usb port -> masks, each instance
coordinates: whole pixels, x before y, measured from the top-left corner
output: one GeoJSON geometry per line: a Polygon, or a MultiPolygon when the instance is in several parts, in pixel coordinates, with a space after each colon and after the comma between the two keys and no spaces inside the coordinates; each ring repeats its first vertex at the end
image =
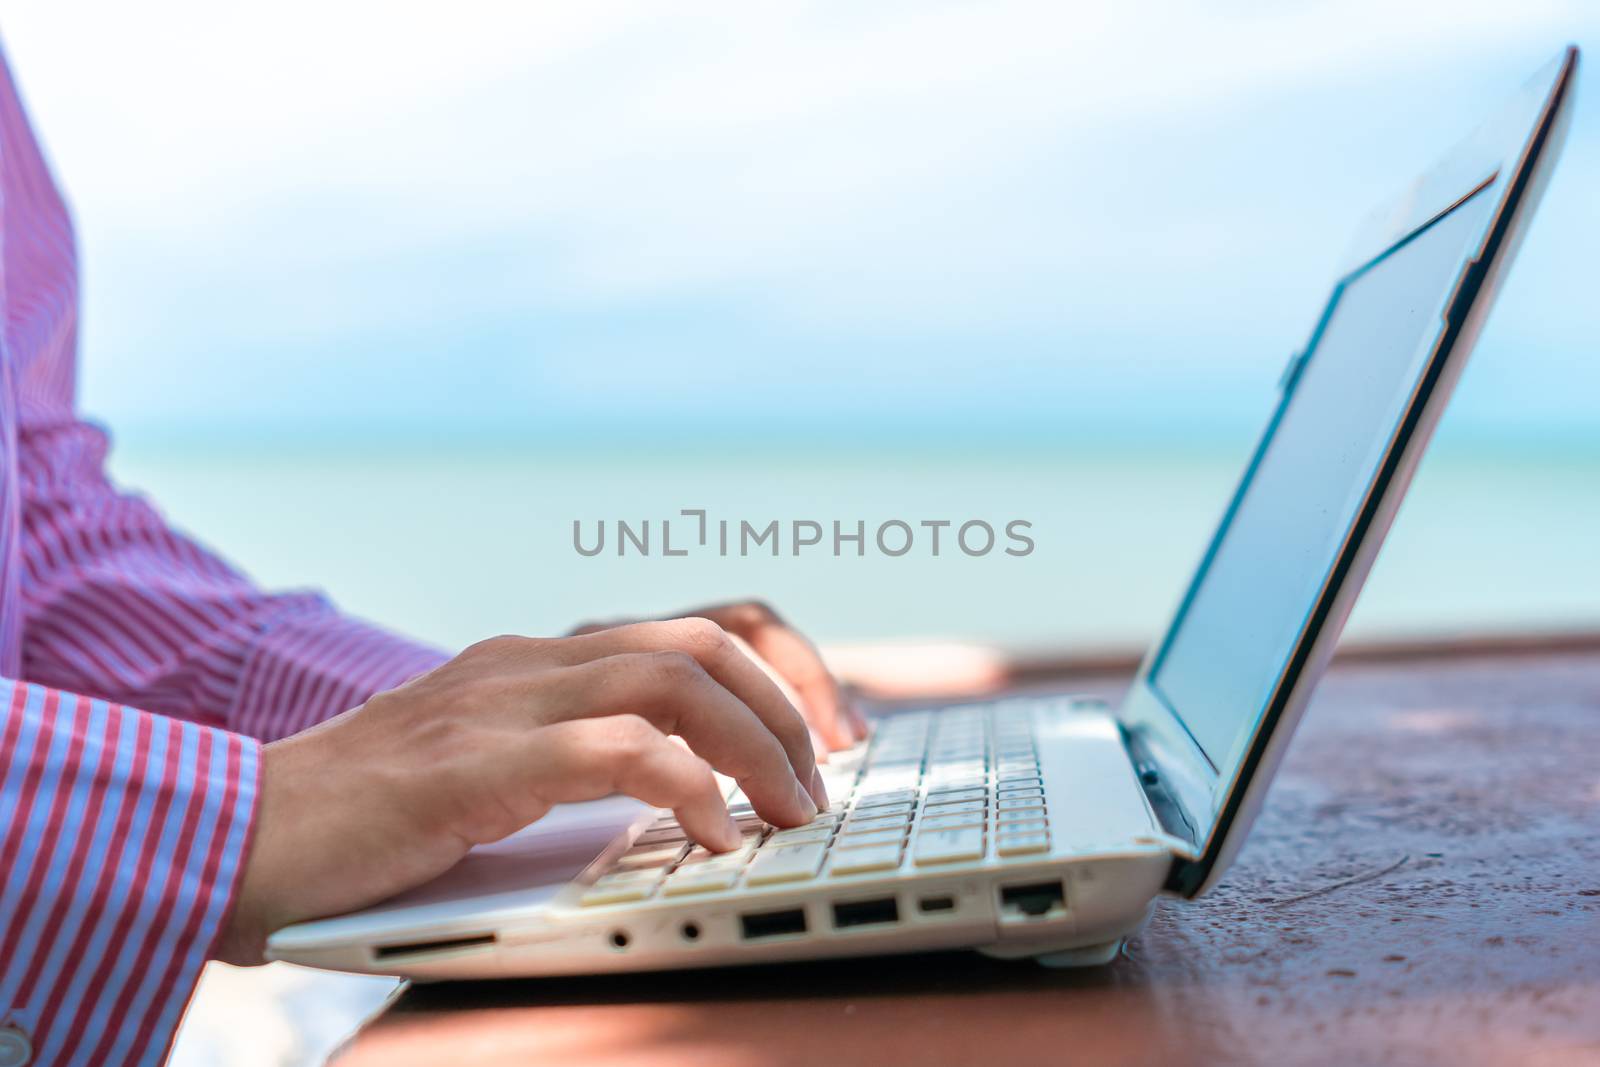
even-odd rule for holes
{"type": "Polygon", "coordinates": [[[892,924],[898,922],[899,917],[897,901],[894,897],[850,902],[840,902],[833,905],[833,927],[840,929],[859,926],[892,924]]]}
{"type": "Polygon", "coordinates": [[[745,940],[754,940],[805,933],[807,929],[806,915],[803,909],[796,908],[770,912],[745,914],[740,916],[742,935],[745,940]]]}

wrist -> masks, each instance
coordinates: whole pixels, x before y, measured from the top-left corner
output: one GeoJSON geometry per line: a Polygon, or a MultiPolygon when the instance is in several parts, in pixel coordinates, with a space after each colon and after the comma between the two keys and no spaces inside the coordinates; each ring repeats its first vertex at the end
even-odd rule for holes
{"type": "Polygon", "coordinates": [[[231,915],[217,943],[216,957],[231,964],[263,963],[267,937],[284,926],[342,912],[381,900],[449,864],[415,870],[420,842],[406,832],[398,796],[416,776],[395,771],[395,754],[385,748],[382,725],[365,706],[300,733],[265,745],[260,749],[256,812],[231,915]]]}
{"type": "Polygon", "coordinates": [[[279,776],[273,772],[273,744],[257,748],[254,808],[249,831],[239,858],[239,868],[234,878],[233,896],[228,905],[212,951],[212,958],[234,965],[247,966],[263,963],[266,940],[271,928],[265,906],[273,891],[267,885],[276,820],[273,816],[274,803],[271,794],[279,776]]]}

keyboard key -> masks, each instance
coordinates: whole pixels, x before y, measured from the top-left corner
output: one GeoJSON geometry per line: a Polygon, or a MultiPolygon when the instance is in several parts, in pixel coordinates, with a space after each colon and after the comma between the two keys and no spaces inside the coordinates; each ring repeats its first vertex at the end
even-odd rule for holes
{"type": "Polygon", "coordinates": [[[843,817],[843,809],[842,804],[838,810],[831,810],[818,813],[811,821],[799,827],[789,828],[794,830],[828,828],[835,826],[843,817]]]}
{"type": "Polygon", "coordinates": [[[897,790],[915,788],[921,776],[920,757],[917,763],[898,765],[886,768],[870,767],[857,783],[856,788],[858,794],[887,792],[897,790]]]}
{"type": "MultiPolygon", "coordinates": [[[[983,777],[967,778],[955,781],[930,784],[929,797],[948,796],[964,790],[987,790],[987,782],[983,777]]],[[[964,799],[973,799],[973,797],[967,797],[964,799]]]]}
{"type": "Polygon", "coordinates": [[[661,875],[659,871],[653,870],[626,870],[622,871],[610,871],[598,878],[595,882],[595,886],[632,884],[637,883],[652,884],[660,880],[661,875]]]}
{"type": "Polygon", "coordinates": [[[927,775],[930,782],[949,782],[964,779],[982,780],[986,778],[988,769],[985,761],[981,759],[965,759],[931,766],[927,775]]]}
{"type": "Polygon", "coordinates": [[[1012,835],[1003,833],[997,837],[997,853],[1003,857],[1033,854],[1045,852],[1049,850],[1049,837],[1045,832],[1012,835]]]}
{"type": "Polygon", "coordinates": [[[663,893],[667,896],[677,896],[731,889],[737,880],[741,867],[710,867],[702,865],[688,868],[681,868],[668,877],[664,884],[663,893]]]}
{"type": "Polygon", "coordinates": [[[776,832],[767,840],[768,847],[799,844],[818,843],[825,843],[833,837],[833,828],[829,826],[809,826],[776,832]]]}
{"type": "MultiPolygon", "coordinates": [[[[999,823],[999,832],[1005,833],[1044,832],[1048,830],[1048,822],[1042,818],[1030,818],[1013,821],[1003,821],[999,823]]],[[[1035,814],[1044,814],[1040,812],[1035,814]]]]}
{"type": "Polygon", "coordinates": [[[905,835],[905,828],[895,827],[886,829],[872,828],[852,831],[847,829],[834,842],[834,850],[864,847],[874,847],[887,843],[899,843],[905,835]]]}
{"type": "Polygon", "coordinates": [[[655,888],[655,882],[646,883],[626,883],[603,886],[597,884],[582,894],[579,900],[580,907],[588,907],[642,900],[651,896],[655,888]]]}
{"type": "Polygon", "coordinates": [[[925,751],[925,741],[915,740],[909,743],[884,745],[870,754],[865,762],[867,771],[920,771],[925,751]]]}
{"type": "Polygon", "coordinates": [[[1041,808],[1004,811],[998,813],[996,817],[997,828],[1002,831],[1014,829],[1029,823],[1047,823],[1048,817],[1046,811],[1041,808]]]}
{"type": "Polygon", "coordinates": [[[931,801],[924,809],[924,816],[975,813],[983,813],[986,809],[985,801],[981,798],[972,800],[948,801],[936,804],[931,801]]]}
{"type": "Polygon", "coordinates": [[[1002,797],[997,800],[997,809],[1003,813],[1009,810],[1036,809],[1043,809],[1045,805],[1044,798],[1038,794],[1018,797],[1002,797]]]}
{"type": "Polygon", "coordinates": [[[908,815],[914,809],[914,804],[907,802],[898,802],[896,803],[866,806],[858,804],[854,814],[857,818],[872,818],[889,816],[908,815]]]}
{"type": "Polygon", "coordinates": [[[878,845],[870,848],[848,849],[835,852],[830,859],[829,872],[832,876],[897,869],[901,862],[901,850],[899,843],[888,845],[878,845]]]}
{"type": "Polygon", "coordinates": [[[859,816],[853,816],[844,823],[844,830],[874,828],[891,828],[905,825],[912,819],[910,810],[904,812],[881,815],[877,815],[870,812],[859,816]]]}
{"type": "Polygon", "coordinates": [[[858,787],[851,796],[851,803],[856,807],[880,806],[902,803],[916,803],[919,793],[917,786],[918,782],[914,780],[908,784],[901,783],[879,789],[863,789],[858,787]]]}
{"type": "Polygon", "coordinates": [[[980,828],[961,828],[919,833],[913,846],[914,858],[917,866],[979,860],[984,855],[984,831],[980,828]]]}
{"type": "Polygon", "coordinates": [[[617,860],[614,868],[618,870],[639,870],[667,866],[679,859],[685,850],[681,842],[662,846],[648,846],[643,849],[632,849],[617,860]]]}
{"type": "Polygon", "coordinates": [[[580,898],[580,906],[590,906],[646,899],[651,895],[661,880],[660,870],[626,871],[610,873],[599,878],[580,898]]]}
{"type": "Polygon", "coordinates": [[[686,842],[687,838],[686,834],[680,829],[661,829],[659,830],[649,830],[639,836],[634,842],[635,847],[643,845],[655,845],[686,842]]]}
{"type": "Polygon", "coordinates": [[[1027,823],[1042,822],[1047,822],[1048,818],[1045,809],[1027,809],[998,812],[996,816],[997,829],[1003,832],[1008,830],[1013,831],[1027,823]]]}
{"type": "Polygon", "coordinates": [[[896,804],[914,804],[918,795],[916,790],[911,788],[901,788],[863,794],[858,790],[859,799],[855,802],[858,809],[870,807],[879,807],[896,804]]]}
{"type": "Polygon", "coordinates": [[[816,876],[826,850],[820,843],[785,847],[769,848],[760,850],[750,864],[746,880],[752,886],[810,879],[816,876]]]}
{"type": "Polygon", "coordinates": [[[943,809],[933,809],[924,816],[919,823],[919,832],[958,827],[976,826],[981,828],[986,822],[986,812],[981,808],[976,811],[959,811],[945,814],[943,809]]]}
{"type": "Polygon", "coordinates": [[[1000,786],[997,792],[1000,799],[1016,799],[1031,796],[1043,796],[1043,790],[1041,786],[1035,785],[1027,786],[1000,786]]]}
{"type": "Polygon", "coordinates": [[[930,790],[925,805],[931,806],[948,803],[983,799],[986,795],[986,789],[981,786],[976,787],[956,787],[930,790]]]}
{"type": "Polygon", "coordinates": [[[911,823],[907,821],[887,824],[869,824],[858,826],[846,826],[834,840],[834,847],[841,847],[848,841],[858,844],[863,841],[884,840],[892,840],[902,838],[908,833],[911,823]]]}
{"type": "Polygon", "coordinates": [[[753,841],[728,853],[713,853],[702,847],[695,847],[679,862],[679,870],[690,867],[722,868],[742,866],[756,849],[753,841]]]}
{"type": "Polygon", "coordinates": [[[1031,787],[1042,787],[1042,780],[1040,776],[1034,773],[1014,773],[1000,775],[997,788],[1002,793],[1013,789],[1031,787]]]}

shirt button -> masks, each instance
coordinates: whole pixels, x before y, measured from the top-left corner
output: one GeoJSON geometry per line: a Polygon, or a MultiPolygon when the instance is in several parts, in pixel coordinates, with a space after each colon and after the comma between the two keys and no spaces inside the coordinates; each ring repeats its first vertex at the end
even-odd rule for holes
{"type": "Polygon", "coordinates": [[[14,1025],[0,1026],[0,1067],[24,1067],[32,1061],[33,1049],[26,1033],[14,1025]]]}

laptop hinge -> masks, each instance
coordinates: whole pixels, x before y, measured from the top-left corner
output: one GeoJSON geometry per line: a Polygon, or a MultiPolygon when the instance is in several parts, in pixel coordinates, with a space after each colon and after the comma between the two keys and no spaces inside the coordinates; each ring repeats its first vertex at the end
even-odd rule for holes
{"type": "Polygon", "coordinates": [[[1175,861],[1191,860],[1197,857],[1200,851],[1196,826],[1184,808],[1175,791],[1170,788],[1154,755],[1136,732],[1122,725],[1123,740],[1133,764],[1138,783],[1154,816],[1164,833],[1173,839],[1175,861]]]}

